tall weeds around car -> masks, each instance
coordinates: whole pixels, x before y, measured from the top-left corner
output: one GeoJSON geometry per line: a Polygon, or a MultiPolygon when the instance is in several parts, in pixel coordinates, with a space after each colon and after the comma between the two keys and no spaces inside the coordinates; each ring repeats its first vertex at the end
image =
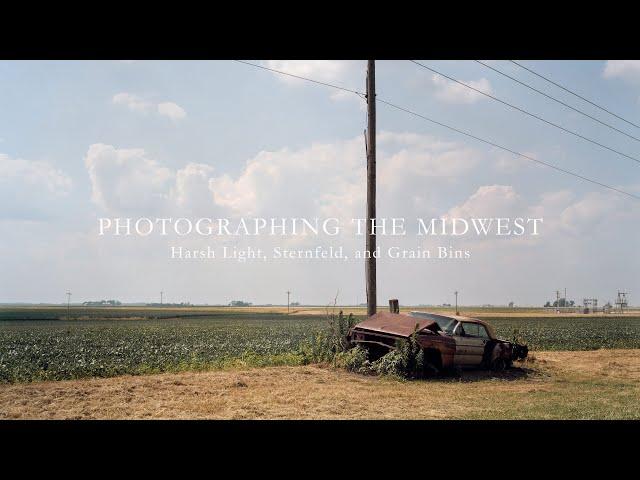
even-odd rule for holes
{"type": "Polygon", "coordinates": [[[349,331],[358,323],[352,313],[347,316],[340,310],[339,313],[331,312],[327,315],[327,328],[323,331],[317,333],[311,342],[303,347],[302,353],[308,363],[324,363],[356,373],[371,375],[387,375],[399,378],[419,378],[423,376],[425,364],[424,353],[417,340],[415,332],[405,341],[398,341],[395,349],[374,361],[370,361],[368,350],[360,345],[354,346],[349,339],[349,331]]]}

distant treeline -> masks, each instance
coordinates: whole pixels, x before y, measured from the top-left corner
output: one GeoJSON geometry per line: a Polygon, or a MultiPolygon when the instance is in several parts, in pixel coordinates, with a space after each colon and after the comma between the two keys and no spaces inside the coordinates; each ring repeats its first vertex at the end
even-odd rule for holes
{"type": "Polygon", "coordinates": [[[145,306],[152,307],[188,307],[192,306],[192,304],[187,302],[182,302],[180,303],[149,303],[145,304],[145,306]]]}
{"type": "Polygon", "coordinates": [[[84,306],[121,306],[122,304],[120,301],[116,300],[102,300],[98,301],[86,301],[81,304],[84,306]]]}

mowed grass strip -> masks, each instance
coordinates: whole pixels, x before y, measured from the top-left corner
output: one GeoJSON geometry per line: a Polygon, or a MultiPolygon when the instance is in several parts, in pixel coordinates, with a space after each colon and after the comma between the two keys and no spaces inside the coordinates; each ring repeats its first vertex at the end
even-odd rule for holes
{"type": "Polygon", "coordinates": [[[243,370],[181,373],[10,385],[0,385],[0,418],[115,419],[167,418],[203,419],[640,419],[640,350],[599,350],[586,352],[537,352],[534,361],[523,364],[513,371],[498,375],[477,371],[464,372],[462,377],[421,381],[402,381],[380,377],[366,377],[331,368],[314,366],[252,368],[243,370]]]}

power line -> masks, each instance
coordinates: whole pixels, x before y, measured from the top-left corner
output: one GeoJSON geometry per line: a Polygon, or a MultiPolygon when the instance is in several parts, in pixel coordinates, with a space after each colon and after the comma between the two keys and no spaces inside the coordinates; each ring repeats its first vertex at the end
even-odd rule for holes
{"type": "Polygon", "coordinates": [[[541,78],[563,90],[607,113],[637,128],[640,128],[640,126],[616,114],[579,94],[556,82],[547,77],[542,75],[527,67],[513,60],[509,60],[510,62],[527,71],[541,78]]]}
{"type": "Polygon", "coordinates": [[[492,146],[553,169],[599,186],[606,188],[640,201],[640,196],[619,189],[562,168],[508,148],[491,141],[435,120],[403,107],[394,104],[378,97],[377,101],[430,122],[492,146]]]}
{"type": "Polygon", "coordinates": [[[538,120],[591,143],[599,146],[605,149],[634,161],[640,164],[640,159],[634,157],[614,149],[578,133],[568,129],[546,119],[505,101],[456,79],[440,72],[432,68],[413,60],[410,61],[417,65],[450,80],[496,101],[538,120]]]}
{"type": "Polygon", "coordinates": [[[640,142],[640,139],[605,122],[601,121],[601,120],[558,99],[546,93],[539,90],[534,87],[491,66],[479,60],[474,61],[491,70],[512,80],[517,83],[522,85],[527,88],[568,108],[605,126],[634,140],[640,142]]]}
{"type": "MultiPolygon", "coordinates": [[[[376,96],[376,100],[389,106],[443,127],[484,143],[545,166],[580,179],[638,200],[640,200],[640,196],[630,193],[570,171],[519,152],[513,150],[477,136],[425,116],[403,107],[394,104],[376,96]]],[[[353,93],[364,98],[364,94],[338,86],[291,74],[248,62],[235,60],[244,64],[281,74],[291,76],[317,84],[328,86],[353,93]]]]}
{"type": "Polygon", "coordinates": [[[283,71],[271,68],[264,66],[241,60],[234,60],[237,62],[254,67],[280,74],[306,81],[325,86],[355,94],[363,98],[367,97],[364,93],[336,85],[293,74],[283,71]]]}

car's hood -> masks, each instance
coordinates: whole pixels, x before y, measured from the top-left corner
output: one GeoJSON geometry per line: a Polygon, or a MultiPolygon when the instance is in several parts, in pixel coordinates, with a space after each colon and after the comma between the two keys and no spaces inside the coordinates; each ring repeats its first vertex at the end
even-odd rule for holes
{"type": "Polygon", "coordinates": [[[439,330],[438,323],[430,319],[421,318],[408,316],[409,315],[396,314],[385,312],[380,312],[355,325],[354,330],[364,330],[377,332],[409,338],[414,332],[428,329],[435,332],[439,330]]]}

